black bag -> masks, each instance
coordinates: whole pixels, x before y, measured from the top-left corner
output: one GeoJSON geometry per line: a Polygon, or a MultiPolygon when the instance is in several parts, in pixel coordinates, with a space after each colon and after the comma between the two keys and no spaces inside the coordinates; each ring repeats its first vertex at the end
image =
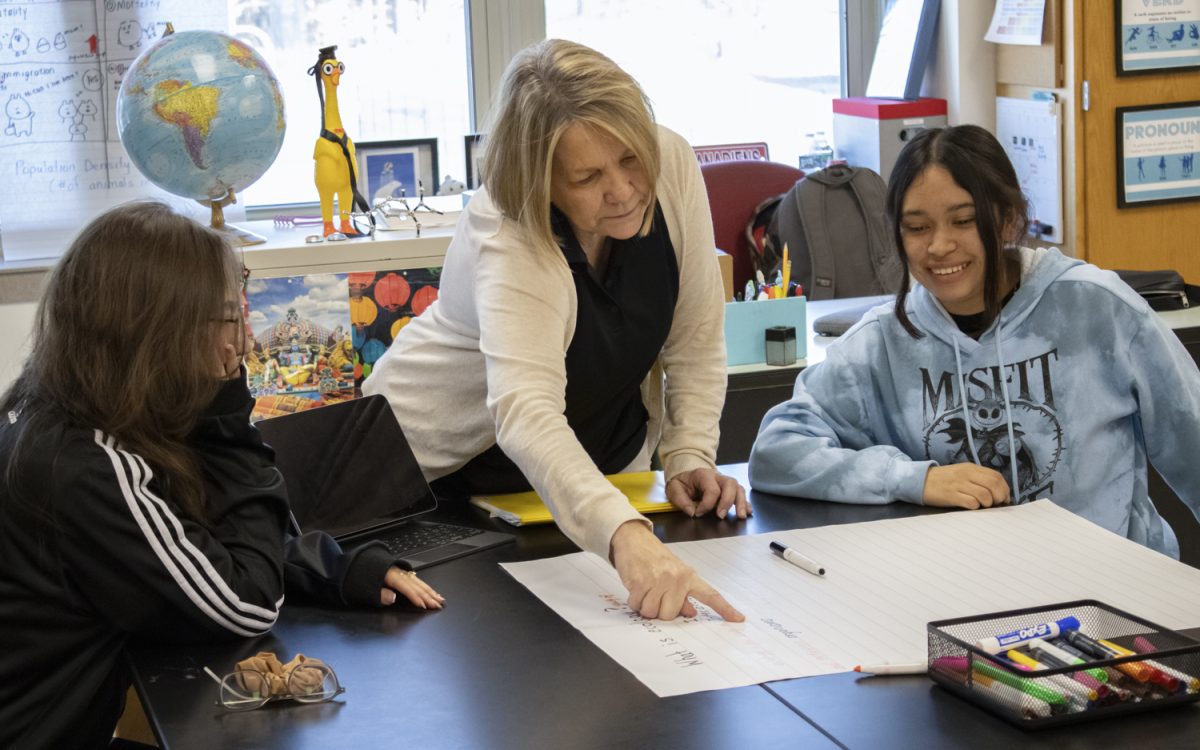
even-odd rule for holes
{"type": "Polygon", "coordinates": [[[781,255],[784,242],[788,245],[793,279],[803,285],[805,295],[811,300],[866,296],[893,293],[898,289],[902,271],[887,226],[885,206],[886,186],[881,177],[870,169],[835,163],[824,169],[807,175],[785,194],[774,215],[768,232],[774,252],[764,252],[763,261],[773,261],[775,254],[781,255]]]}
{"type": "Polygon", "coordinates": [[[1200,287],[1187,284],[1179,273],[1173,270],[1140,271],[1130,270],[1115,270],[1114,272],[1128,285],[1148,302],[1151,308],[1157,311],[1174,310],[1189,308],[1192,302],[1200,301],[1200,287]]]}

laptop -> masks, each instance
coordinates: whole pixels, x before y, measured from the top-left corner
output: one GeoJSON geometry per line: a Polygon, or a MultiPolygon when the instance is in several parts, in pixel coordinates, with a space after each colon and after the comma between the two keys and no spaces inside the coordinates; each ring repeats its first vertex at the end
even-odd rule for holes
{"type": "Polygon", "coordinates": [[[512,534],[415,519],[436,509],[438,501],[427,483],[389,403],[383,395],[370,395],[257,422],[264,441],[276,451],[276,462],[287,486],[294,522],[300,531],[325,530],[346,547],[373,540],[383,541],[394,554],[417,570],[511,541],[512,534]]]}

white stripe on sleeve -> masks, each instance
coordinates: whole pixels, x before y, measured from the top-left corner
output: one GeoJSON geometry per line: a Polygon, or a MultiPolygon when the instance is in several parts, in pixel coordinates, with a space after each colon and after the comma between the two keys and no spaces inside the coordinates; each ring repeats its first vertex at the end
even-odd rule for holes
{"type": "Polygon", "coordinates": [[[196,606],[218,624],[234,633],[245,636],[259,635],[269,630],[275,621],[282,598],[270,609],[242,600],[215,569],[210,561],[186,536],[180,521],[165,502],[147,488],[153,473],[141,458],[117,447],[115,439],[95,430],[95,441],[110,457],[118,483],[132,515],[154,552],[180,589],[196,606]]]}

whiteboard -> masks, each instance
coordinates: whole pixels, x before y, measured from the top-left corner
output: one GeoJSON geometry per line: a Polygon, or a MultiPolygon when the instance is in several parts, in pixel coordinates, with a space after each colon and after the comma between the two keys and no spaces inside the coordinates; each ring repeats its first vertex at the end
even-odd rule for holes
{"type": "Polygon", "coordinates": [[[1054,101],[997,97],[997,136],[1014,166],[1020,183],[1029,202],[1030,233],[1037,238],[1054,243],[1062,244],[1064,236],[1063,222],[1061,101],[1054,101]]]}
{"type": "MultiPolygon", "coordinates": [[[[156,197],[194,215],[207,218],[210,210],[156,188],[134,167],[116,132],[116,97],[125,74],[139,54],[162,37],[170,20],[178,30],[205,29],[227,32],[228,0],[0,0],[0,225],[3,229],[3,259],[13,261],[52,257],[64,251],[71,235],[92,215],[133,198],[156,197]]],[[[229,206],[225,213],[228,220],[238,220],[240,206],[229,206]]]]}

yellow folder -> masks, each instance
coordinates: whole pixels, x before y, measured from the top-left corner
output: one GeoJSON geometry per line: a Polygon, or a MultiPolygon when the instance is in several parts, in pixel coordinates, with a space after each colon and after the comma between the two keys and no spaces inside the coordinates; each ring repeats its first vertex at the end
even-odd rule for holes
{"type": "MultiPolygon", "coordinates": [[[[513,525],[518,526],[552,522],[553,518],[548,508],[534,491],[518,493],[471,497],[471,503],[489,512],[492,517],[497,517],[513,525]]],[[[652,471],[609,475],[605,477],[628,498],[633,507],[642,514],[671,511],[675,509],[666,498],[664,477],[661,472],[652,471]]]]}

